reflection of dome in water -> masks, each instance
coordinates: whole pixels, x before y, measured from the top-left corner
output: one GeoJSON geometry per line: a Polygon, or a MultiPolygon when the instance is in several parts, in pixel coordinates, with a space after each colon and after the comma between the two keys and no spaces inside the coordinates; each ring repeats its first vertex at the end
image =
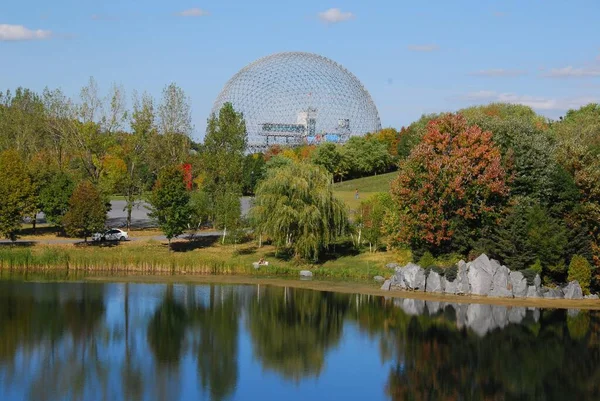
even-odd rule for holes
{"type": "Polygon", "coordinates": [[[224,103],[231,102],[236,110],[242,112],[246,121],[250,149],[258,150],[275,143],[292,145],[322,141],[345,141],[349,136],[366,134],[380,129],[380,122],[377,109],[369,94],[356,77],[340,65],[329,59],[315,54],[295,52],[272,54],[246,66],[229,80],[215,101],[212,112],[217,114],[224,103]]]}

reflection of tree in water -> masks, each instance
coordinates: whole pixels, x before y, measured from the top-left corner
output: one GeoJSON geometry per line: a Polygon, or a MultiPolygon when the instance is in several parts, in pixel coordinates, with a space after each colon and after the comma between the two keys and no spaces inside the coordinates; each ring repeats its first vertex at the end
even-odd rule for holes
{"type": "Polygon", "coordinates": [[[188,315],[186,309],[174,298],[173,291],[173,284],[167,286],[167,290],[161,303],[155,311],[149,323],[147,332],[148,342],[157,362],[161,365],[172,366],[178,366],[182,351],[186,329],[188,322],[188,315]]]}
{"type": "Polygon", "coordinates": [[[84,399],[87,389],[94,387],[98,396],[106,395],[108,390],[107,367],[98,350],[101,340],[98,335],[100,323],[104,314],[103,285],[50,285],[39,288],[34,285],[13,284],[0,290],[0,362],[6,366],[9,373],[17,376],[9,381],[24,380],[29,390],[29,398],[33,400],[60,399],[84,399]],[[26,355],[36,355],[35,362],[28,360],[21,363],[15,362],[15,356],[19,350],[26,355]],[[39,369],[30,369],[30,364],[38,365],[39,369]],[[14,369],[23,369],[25,373],[19,373],[14,369]]]}
{"type": "Polygon", "coordinates": [[[251,302],[249,310],[249,330],[251,334],[256,357],[260,360],[264,368],[278,372],[286,378],[297,380],[307,376],[318,376],[322,369],[326,352],[331,347],[337,344],[341,337],[344,316],[348,307],[348,295],[286,288],[267,287],[260,290],[259,295],[251,302]]]}
{"type": "Polygon", "coordinates": [[[576,317],[567,317],[565,311],[545,310],[539,323],[514,324],[493,331],[482,337],[469,330],[456,329],[456,322],[443,313],[433,316],[408,316],[400,309],[378,304],[381,300],[360,304],[354,316],[363,330],[370,332],[388,332],[381,338],[393,342],[395,363],[389,373],[386,391],[391,400],[529,400],[600,399],[600,348],[593,327],[598,327],[600,316],[595,312],[582,312],[576,317]],[[387,316],[381,316],[373,308],[382,308],[387,316]]]}
{"type": "Polygon", "coordinates": [[[197,305],[191,312],[191,319],[196,329],[194,333],[197,358],[198,372],[202,388],[210,393],[210,399],[216,401],[226,399],[236,387],[238,378],[237,350],[239,328],[238,323],[241,306],[233,287],[228,287],[211,285],[210,289],[208,305],[197,305]]]}

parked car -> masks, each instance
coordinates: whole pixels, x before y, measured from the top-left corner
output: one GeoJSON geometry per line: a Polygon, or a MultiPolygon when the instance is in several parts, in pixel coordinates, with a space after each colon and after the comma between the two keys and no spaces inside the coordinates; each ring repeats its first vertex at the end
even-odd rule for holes
{"type": "Polygon", "coordinates": [[[118,229],[114,228],[108,230],[103,233],[94,233],[92,236],[92,241],[123,241],[128,240],[128,232],[118,229]]]}

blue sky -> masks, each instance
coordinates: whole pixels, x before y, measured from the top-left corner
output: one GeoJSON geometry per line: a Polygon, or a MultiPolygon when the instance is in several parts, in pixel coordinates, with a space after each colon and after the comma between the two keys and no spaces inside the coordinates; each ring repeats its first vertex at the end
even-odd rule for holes
{"type": "Polygon", "coordinates": [[[74,98],[91,75],[106,92],[113,83],[122,84],[128,92],[145,90],[158,98],[165,84],[175,82],[190,95],[197,138],[202,136],[212,103],[227,80],[245,65],[261,57],[280,51],[306,51],[321,54],[342,64],[356,75],[370,92],[379,110],[383,126],[402,127],[425,113],[456,110],[471,104],[505,101],[530,105],[543,114],[556,119],[568,109],[600,99],[600,0],[511,0],[497,1],[475,0],[401,1],[359,0],[249,1],[113,0],[95,1],[73,0],[19,0],[0,3],[0,90],[21,86],[41,91],[45,87],[60,88],[74,98]]]}

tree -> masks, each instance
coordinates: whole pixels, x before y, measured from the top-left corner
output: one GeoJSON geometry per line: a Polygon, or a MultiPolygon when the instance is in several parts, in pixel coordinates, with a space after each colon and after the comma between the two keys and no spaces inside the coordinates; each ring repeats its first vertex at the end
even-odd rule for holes
{"type": "Polygon", "coordinates": [[[163,89],[162,100],[158,108],[158,126],[160,135],[153,136],[153,140],[152,144],[154,153],[162,163],[160,167],[182,163],[189,153],[190,145],[190,139],[193,129],[191,121],[191,115],[190,100],[183,90],[175,84],[172,83],[163,89]]]}
{"type": "Polygon", "coordinates": [[[14,242],[17,238],[17,234],[20,229],[23,218],[28,215],[34,210],[35,204],[34,189],[29,176],[28,176],[26,167],[16,150],[8,150],[0,153],[0,234],[14,242]]]}
{"type": "Polygon", "coordinates": [[[460,229],[464,238],[462,246],[467,248],[472,246],[472,242],[480,237],[482,228],[494,223],[509,191],[506,182],[506,173],[502,166],[500,151],[494,144],[491,132],[483,132],[478,126],[468,126],[464,118],[459,115],[448,114],[429,123],[427,131],[421,143],[415,147],[408,158],[400,163],[399,174],[392,184],[391,192],[399,212],[399,231],[396,235],[399,241],[409,245],[413,248],[429,250],[435,254],[459,245],[452,242],[460,229]]]}
{"type": "Polygon", "coordinates": [[[394,206],[390,195],[386,193],[372,195],[369,199],[362,201],[356,217],[355,224],[359,230],[358,235],[357,242],[361,244],[361,237],[368,242],[370,251],[375,251],[379,248],[382,237],[385,236],[383,226],[385,216],[388,210],[394,206]]]}
{"type": "Polygon", "coordinates": [[[263,155],[259,153],[245,155],[244,162],[242,181],[242,193],[245,195],[253,195],[258,182],[263,178],[265,165],[265,161],[263,155]]]}
{"type": "Polygon", "coordinates": [[[317,165],[323,166],[333,177],[341,181],[348,172],[347,160],[344,157],[339,148],[336,144],[327,141],[326,143],[319,145],[312,156],[312,162],[317,165]]]}
{"type": "Polygon", "coordinates": [[[225,183],[219,187],[214,195],[214,204],[213,208],[214,218],[214,226],[219,229],[223,230],[222,242],[224,244],[229,230],[234,236],[234,242],[237,242],[237,238],[239,234],[236,229],[240,228],[241,220],[241,206],[239,190],[237,186],[225,183]]]}
{"type": "Polygon", "coordinates": [[[69,201],[73,193],[75,186],[75,184],[71,178],[64,172],[59,172],[50,177],[48,182],[44,185],[42,187],[39,194],[39,202],[40,208],[44,213],[48,222],[59,226],[62,226],[62,221],[69,208],[69,201]]]}
{"type": "Polygon", "coordinates": [[[68,235],[76,237],[83,237],[86,242],[88,236],[95,232],[103,230],[105,226],[106,216],[107,212],[105,203],[100,193],[90,181],[84,180],[75,189],[69,201],[69,208],[62,221],[68,235]]]}
{"type": "Polygon", "coordinates": [[[346,160],[349,170],[350,175],[354,177],[358,177],[381,173],[388,171],[393,162],[385,144],[376,140],[369,140],[364,137],[354,136],[349,139],[342,149],[343,155],[346,160]]]}
{"type": "MultiPolygon", "coordinates": [[[[240,216],[233,216],[228,212],[224,214],[220,212],[219,200],[227,199],[239,203],[242,192],[242,186],[244,158],[247,142],[246,124],[242,114],[235,111],[231,103],[225,103],[219,112],[218,116],[214,114],[209,118],[207,131],[202,150],[205,178],[204,187],[209,197],[214,217],[217,223],[224,226],[225,221],[239,220],[240,216]]],[[[241,210],[241,206],[232,206],[234,210],[241,210]]]]}
{"type": "Polygon", "coordinates": [[[579,255],[574,255],[569,265],[568,272],[568,280],[569,282],[574,280],[578,281],[585,295],[590,293],[589,292],[592,274],[591,271],[591,266],[588,260],[583,257],[579,255]]]}
{"type": "Polygon", "coordinates": [[[328,248],[332,243],[342,235],[347,227],[347,217],[344,203],[335,197],[333,193],[331,176],[321,167],[303,163],[294,163],[276,170],[269,170],[266,177],[259,185],[256,192],[255,203],[251,211],[251,215],[256,227],[256,233],[269,236],[277,246],[293,250],[295,257],[299,258],[317,260],[321,251],[328,248]]]}
{"type": "Polygon", "coordinates": [[[170,250],[172,238],[182,234],[187,227],[190,219],[190,211],[189,202],[190,196],[185,184],[182,169],[179,167],[170,167],[164,169],[160,174],[150,197],[151,210],[150,217],[155,219],[168,240],[170,250]]]}

